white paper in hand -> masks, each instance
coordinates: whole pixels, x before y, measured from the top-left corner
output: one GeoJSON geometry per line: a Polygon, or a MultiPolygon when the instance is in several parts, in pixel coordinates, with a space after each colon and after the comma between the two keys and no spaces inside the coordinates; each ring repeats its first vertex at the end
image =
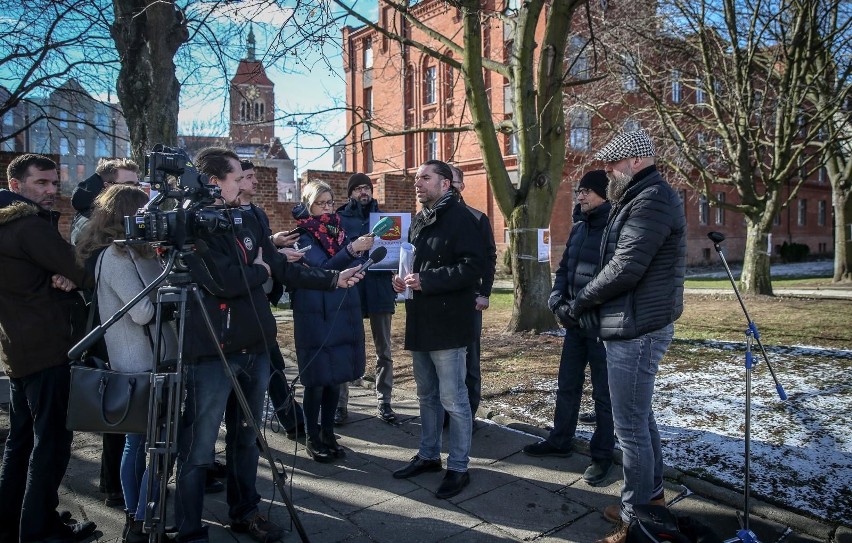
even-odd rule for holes
{"type": "MultiPolygon", "coordinates": [[[[399,271],[399,276],[403,278],[412,273],[413,269],[415,247],[411,244],[406,242],[401,244],[400,248],[399,271]]],[[[413,291],[409,286],[402,293],[403,299],[411,299],[413,296],[413,291]]]]}

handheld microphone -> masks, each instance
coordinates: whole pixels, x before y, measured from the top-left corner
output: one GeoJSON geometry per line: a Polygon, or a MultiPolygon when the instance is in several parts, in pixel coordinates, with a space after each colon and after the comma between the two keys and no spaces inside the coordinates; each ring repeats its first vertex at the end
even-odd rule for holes
{"type": "Polygon", "coordinates": [[[368,259],[360,268],[357,273],[366,272],[372,265],[381,261],[385,258],[387,254],[387,250],[385,246],[381,246],[376,249],[370,254],[368,259]]]}
{"type": "MultiPolygon", "coordinates": [[[[375,236],[381,237],[393,228],[394,222],[391,217],[384,217],[375,224],[370,233],[375,236]]],[[[385,252],[379,260],[381,260],[387,254],[385,252]]]]}

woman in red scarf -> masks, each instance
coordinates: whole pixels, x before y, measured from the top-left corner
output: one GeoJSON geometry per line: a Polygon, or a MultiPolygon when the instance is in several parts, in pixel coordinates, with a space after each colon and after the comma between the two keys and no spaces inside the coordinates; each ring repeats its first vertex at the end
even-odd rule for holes
{"type": "MultiPolygon", "coordinates": [[[[307,437],[307,452],[317,462],[329,462],[346,454],[334,435],[334,413],[337,406],[340,384],[360,378],[364,372],[366,359],[364,330],[359,297],[356,289],[340,289],[333,291],[296,290],[290,294],[294,317],[294,335],[300,379],[305,388],[303,404],[307,437]]],[[[298,226],[304,230],[297,243],[298,248],[310,247],[304,254],[301,262],[308,266],[339,270],[349,268],[366,259],[367,253],[373,244],[373,236],[366,235],[350,242],[341,226],[340,218],[334,211],[333,192],[328,184],[314,181],[305,186],[302,195],[302,202],[292,210],[298,226]]]]}

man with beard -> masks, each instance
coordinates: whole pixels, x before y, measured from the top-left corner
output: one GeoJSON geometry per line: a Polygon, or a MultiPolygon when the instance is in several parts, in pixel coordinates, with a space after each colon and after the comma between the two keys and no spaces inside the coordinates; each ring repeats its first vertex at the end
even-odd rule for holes
{"type": "Polygon", "coordinates": [[[412,274],[393,277],[393,289],[399,293],[411,288],[414,296],[406,301],[405,349],[412,351],[413,367],[420,407],[421,433],[419,450],[406,467],[392,473],[395,478],[409,478],[425,472],[441,470],[442,424],[444,410],[450,414],[447,472],[435,495],[441,500],[457,495],[470,481],[468,467],[472,428],[472,419],[465,380],[466,370],[466,350],[475,337],[476,311],[475,307],[476,291],[485,267],[484,249],[476,220],[450,189],[453,173],[445,162],[430,159],[417,170],[414,183],[416,196],[423,207],[413,220],[409,233],[409,241],[415,248],[412,274]]]}
{"type": "MultiPolygon", "coordinates": [[[[377,398],[377,417],[387,422],[395,422],[396,415],[391,406],[393,379],[393,365],[391,345],[391,328],[392,316],[395,310],[395,295],[391,283],[393,273],[389,271],[370,271],[357,286],[360,298],[363,317],[370,319],[370,326],[376,352],[376,366],[375,383],[377,398]]],[[[355,173],[349,178],[347,188],[349,201],[337,210],[344,230],[349,239],[354,239],[370,233],[370,214],[379,212],[378,203],[373,197],[373,183],[369,176],[362,173],[355,173]]],[[[349,383],[343,383],[340,388],[340,398],[335,415],[335,424],[341,424],[348,416],[349,383]]]]}
{"type": "Polygon", "coordinates": [[[686,256],[686,222],[682,203],[677,193],[662,178],[655,165],[655,147],[645,131],[636,131],[620,134],[594,156],[604,163],[609,180],[607,195],[612,205],[601,246],[600,272],[568,303],[567,314],[576,322],[592,311],[597,311],[600,323],[600,336],[606,348],[608,378],[616,436],[623,451],[623,483],[620,505],[607,506],[603,516],[619,525],[614,531],[597,543],[624,543],[627,537],[627,528],[636,504],[664,505],[663,480],[663,461],[659,434],[652,410],[654,383],[658,366],[673,338],[673,323],[683,312],[683,290],[686,256]]]}
{"type": "Polygon", "coordinates": [[[41,155],[25,154],[14,158],[6,170],[10,190],[0,190],[0,349],[10,382],[10,425],[0,470],[0,542],[45,541],[64,543],[84,539],[94,532],[96,525],[89,521],[65,524],[56,510],[59,503],[58,491],[71,455],[72,433],[65,428],[70,384],[70,371],[67,361],[67,351],[82,335],[85,318],[79,293],[69,291],[77,287],[94,288],[93,277],[76,264],[72,246],[60,236],[57,227],[59,213],[52,210],[60,184],[55,162],[41,155]]]}

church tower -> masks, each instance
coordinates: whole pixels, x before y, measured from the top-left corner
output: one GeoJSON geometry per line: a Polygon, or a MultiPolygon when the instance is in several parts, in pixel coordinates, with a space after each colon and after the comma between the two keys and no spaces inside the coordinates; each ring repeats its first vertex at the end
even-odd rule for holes
{"type": "Polygon", "coordinates": [[[264,67],[255,57],[255,38],[252,27],[250,29],[247,41],[247,54],[240,62],[235,75],[230,82],[230,140],[232,145],[241,143],[270,144],[274,138],[274,84],[266,75],[264,67]]]}

